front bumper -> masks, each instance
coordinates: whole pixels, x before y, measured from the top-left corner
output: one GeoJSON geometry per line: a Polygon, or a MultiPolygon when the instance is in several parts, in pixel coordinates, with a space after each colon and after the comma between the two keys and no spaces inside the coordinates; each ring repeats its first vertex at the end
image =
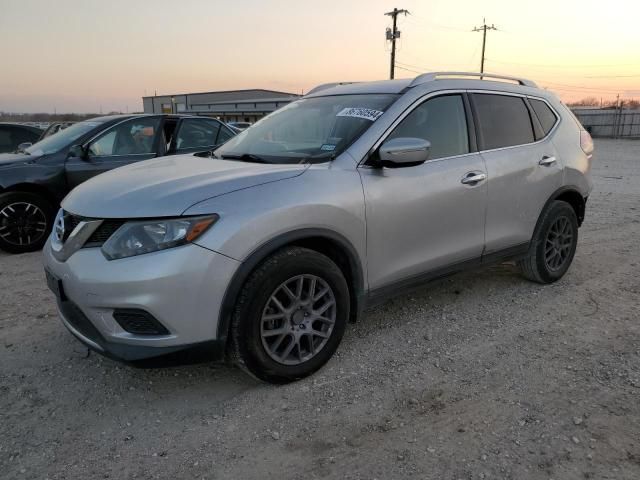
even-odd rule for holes
{"type": "Polygon", "coordinates": [[[211,347],[212,351],[222,351],[221,341],[216,336],[218,317],[225,290],[240,262],[193,244],[176,248],[108,262],[98,247],[80,249],[63,263],[53,257],[49,241],[44,249],[44,267],[61,281],[62,292],[58,297],[58,310],[63,323],[72,334],[93,350],[115,359],[132,361],[155,357],[195,347],[211,347]],[[113,315],[115,309],[132,309],[146,311],[169,331],[166,335],[140,335],[127,332],[115,319],[113,315]]]}

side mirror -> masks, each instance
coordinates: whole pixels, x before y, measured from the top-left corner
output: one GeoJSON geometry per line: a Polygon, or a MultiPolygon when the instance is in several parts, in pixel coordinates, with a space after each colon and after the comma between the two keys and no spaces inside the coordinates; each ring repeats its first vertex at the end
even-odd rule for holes
{"type": "Polygon", "coordinates": [[[18,145],[17,150],[18,153],[22,153],[28,148],[32,146],[34,144],[31,142],[23,142],[18,145]]]}
{"type": "Polygon", "coordinates": [[[423,139],[406,137],[408,138],[395,138],[384,142],[379,149],[379,157],[383,165],[393,167],[412,166],[417,165],[425,162],[429,157],[431,145],[429,141],[423,139]]]}
{"type": "Polygon", "coordinates": [[[83,160],[87,158],[87,152],[83,147],[82,145],[74,145],[69,148],[68,158],[72,158],[73,157],[83,159],[83,160]]]}

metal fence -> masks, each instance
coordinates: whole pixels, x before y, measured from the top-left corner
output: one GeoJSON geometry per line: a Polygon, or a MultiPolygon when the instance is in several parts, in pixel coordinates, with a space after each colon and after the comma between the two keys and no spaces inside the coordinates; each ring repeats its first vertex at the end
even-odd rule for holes
{"type": "Polygon", "coordinates": [[[572,111],[580,121],[587,131],[594,137],[625,138],[640,138],[640,110],[622,109],[573,109],[572,111]]]}

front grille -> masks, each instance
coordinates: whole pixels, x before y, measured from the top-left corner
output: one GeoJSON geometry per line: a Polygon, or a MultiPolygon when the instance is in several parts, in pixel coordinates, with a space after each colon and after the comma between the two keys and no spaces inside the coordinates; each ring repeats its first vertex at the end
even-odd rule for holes
{"type": "MultiPolygon", "coordinates": [[[[82,248],[97,247],[101,247],[113,234],[121,226],[126,222],[123,220],[105,219],[102,223],[85,243],[82,248]]],[[[70,235],[80,222],[95,220],[97,219],[75,215],[65,211],[64,218],[65,230],[63,240],[63,242],[67,240],[70,235]]]]}
{"type": "Polygon", "coordinates": [[[115,232],[119,228],[123,225],[124,221],[120,220],[104,220],[102,224],[96,230],[87,241],[84,246],[84,248],[91,247],[99,247],[103,245],[115,232]]]}
{"type": "Polygon", "coordinates": [[[116,309],[113,314],[113,317],[124,330],[130,333],[140,335],[168,335],[169,331],[157,320],[149,313],[143,310],[135,309],[116,309]]]}

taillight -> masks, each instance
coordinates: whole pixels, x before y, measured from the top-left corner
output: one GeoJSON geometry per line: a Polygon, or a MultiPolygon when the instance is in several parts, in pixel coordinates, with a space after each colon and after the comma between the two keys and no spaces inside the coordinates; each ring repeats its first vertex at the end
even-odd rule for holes
{"type": "Polygon", "coordinates": [[[580,130],[580,145],[585,154],[590,157],[593,153],[594,149],[594,144],[591,135],[585,130],[580,130]]]}

